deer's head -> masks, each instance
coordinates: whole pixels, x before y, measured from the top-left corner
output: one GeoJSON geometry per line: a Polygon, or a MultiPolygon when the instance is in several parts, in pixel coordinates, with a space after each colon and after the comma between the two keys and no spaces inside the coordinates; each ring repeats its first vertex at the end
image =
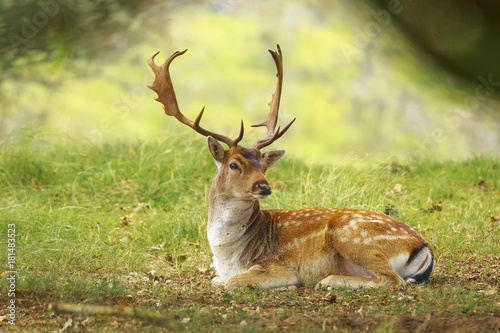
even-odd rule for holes
{"type": "Polygon", "coordinates": [[[218,192],[229,197],[244,200],[249,200],[263,198],[271,194],[271,187],[265,178],[265,171],[285,154],[284,150],[261,152],[262,149],[270,145],[284,134],[296,119],[291,121],[283,130],[276,129],[283,78],[282,54],[278,44],[278,51],[270,51],[276,65],[278,82],[270,104],[270,111],[265,121],[251,127],[266,126],[268,135],[263,139],[256,142],[251,149],[238,145],[243,137],[244,131],[243,120],[241,123],[239,136],[234,140],[222,135],[206,130],[200,126],[200,121],[204,111],[204,107],[194,122],[185,117],[179,109],[169,71],[169,64],[178,56],[184,54],[187,50],[180,52],[176,52],[169,57],[163,65],[159,66],[154,63],[154,59],[158,52],[149,59],[148,63],[155,75],[154,83],[148,87],[158,94],[156,100],[163,104],[165,113],[170,116],[174,116],[177,120],[193,129],[200,134],[207,137],[209,150],[216,163],[217,171],[213,185],[218,187],[218,192]],[[225,143],[229,148],[225,150],[221,143],[225,143]]]}
{"type": "Polygon", "coordinates": [[[266,197],[271,194],[272,190],[270,185],[265,178],[265,173],[267,169],[282,157],[286,151],[278,150],[262,153],[257,148],[246,148],[238,145],[225,150],[221,144],[210,136],[208,142],[209,149],[217,165],[217,173],[214,182],[215,186],[219,186],[220,193],[227,193],[228,196],[245,200],[253,198],[257,199],[266,197]]]}

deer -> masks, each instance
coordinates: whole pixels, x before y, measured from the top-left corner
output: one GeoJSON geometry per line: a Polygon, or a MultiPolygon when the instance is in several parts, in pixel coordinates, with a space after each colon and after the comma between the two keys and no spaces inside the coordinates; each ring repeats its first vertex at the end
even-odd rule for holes
{"type": "Polygon", "coordinates": [[[159,95],[156,100],[162,104],[166,115],[175,117],[178,121],[207,138],[209,151],[215,162],[216,172],[209,191],[207,233],[208,240],[213,256],[213,265],[218,275],[211,280],[214,285],[221,285],[230,290],[244,287],[277,288],[290,288],[311,285],[318,287],[338,288],[347,287],[355,288],[362,287],[371,288],[389,285],[420,284],[427,282],[435,264],[433,252],[428,243],[410,226],[385,214],[368,210],[351,208],[311,208],[262,210],[259,201],[271,195],[273,189],[265,177],[266,170],[284,156],[285,150],[262,151],[281,137],[294,122],[295,118],[282,129],[277,125],[283,78],[283,59],[281,50],[278,44],[277,51],[269,50],[277,68],[277,84],[270,103],[270,110],[265,121],[251,127],[266,127],[268,135],[254,143],[252,149],[239,145],[244,136],[244,126],[241,120],[238,138],[233,139],[200,127],[200,121],[204,112],[204,106],[193,122],[180,112],[168,67],[173,60],[188,50],[174,52],[160,67],[154,60],[159,51],[147,60],[155,76],[153,84],[147,86],[159,95]]]}

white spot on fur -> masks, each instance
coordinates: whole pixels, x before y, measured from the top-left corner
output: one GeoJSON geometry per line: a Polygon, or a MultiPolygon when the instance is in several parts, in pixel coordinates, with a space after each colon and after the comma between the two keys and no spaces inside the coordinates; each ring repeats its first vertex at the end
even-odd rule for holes
{"type": "Polygon", "coordinates": [[[338,236],[344,235],[341,237],[341,241],[346,242],[351,238],[351,230],[349,226],[350,225],[345,225],[345,226],[338,230],[334,230],[336,229],[330,231],[331,234],[336,233],[337,237],[338,236]]]}
{"type": "Polygon", "coordinates": [[[366,232],[365,230],[361,232],[361,236],[364,237],[368,236],[367,235],[367,230],[366,232]]]}
{"type": "MultiPolygon", "coordinates": [[[[366,238],[363,240],[363,244],[367,244],[373,241],[388,241],[395,240],[406,239],[410,237],[406,235],[392,235],[388,234],[390,235],[378,235],[370,238],[366,238]]],[[[390,233],[390,231],[386,231],[389,233],[390,233]]]]}
{"type": "Polygon", "coordinates": [[[300,238],[296,238],[293,242],[286,245],[283,248],[284,251],[290,250],[294,248],[298,248],[299,247],[307,241],[319,236],[323,236],[325,231],[326,230],[322,229],[316,232],[300,238]]]}
{"type": "Polygon", "coordinates": [[[357,230],[357,225],[355,225],[359,222],[355,220],[351,220],[349,223],[349,225],[353,230],[357,230]]]}
{"type": "Polygon", "coordinates": [[[405,239],[409,237],[405,235],[378,235],[371,238],[374,240],[392,240],[405,239]]]}
{"type": "Polygon", "coordinates": [[[360,240],[359,238],[355,238],[353,241],[354,244],[359,244],[360,240]]]}

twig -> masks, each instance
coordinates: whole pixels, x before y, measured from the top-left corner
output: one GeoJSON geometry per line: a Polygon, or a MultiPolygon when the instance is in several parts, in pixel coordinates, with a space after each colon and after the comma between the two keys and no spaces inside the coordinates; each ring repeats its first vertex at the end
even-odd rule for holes
{"type": "Polygon", "coordinates": [[[146,322],[159,326],[167,328],[175,332],[182,332],[186,330],[173,319],[155,312],[137,308],[124,306],[113,306],[91,305],[64,303],[51,303],[48,307],[48,311],[53,311],[57,314],[62,314],[67,313],[77,315],[97,315],[116,316],[138,318],[146,322]]]}

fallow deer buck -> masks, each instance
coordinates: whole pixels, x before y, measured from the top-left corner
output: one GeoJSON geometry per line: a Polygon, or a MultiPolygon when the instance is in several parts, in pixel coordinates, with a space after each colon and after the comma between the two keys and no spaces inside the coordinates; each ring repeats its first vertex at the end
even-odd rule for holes
{"type": "Polygon", "coordinates": [[[187,51],[175,52],[160,67],[154,63],[155,54],[147,62],[156,75],[153,84],[148,87],[158,94],[156,100],[162,103],[166,114],[174,117],[200,134],[208,137],[208,148],[215,161],[217,169],[209,194],[209,207],[207,231],[215,268],[219,276],[213,279],[214,284],[224,284],[227,289],[255,285],[265,288],[283,287],[316,284],[327,286],[376,287],[391,283],[401,284],[407,282],[423,284],[428,280],[435,263],[432,251],[427,242],[408,225],[383,214],[367,210],[343,208],[313,208],[289,210],[261,210],[259,200],[271,195],[272,189],[265,177],[266,170],[281,158],[286,151],[280,150],[260,152],[284,134],[296,119],[291,122],[282,130],[276,128],[283,76],[282,55],[279,46],[277,51],[270,51],[277,69],[277,85],[270,104],[270,111],[265,122],[252,126],[266,126],[268,135],[248,149],[238,144],[243,137],[244,129],[242,121],[239,136],[233,140],[228,137],[208,131],[200,126],[203,109],[194,122],[185,117],[179,109],[169,72],[169,65],[177,57],[187,51]],[[221,142],[229,146],[226,151],[221,142]]]}

